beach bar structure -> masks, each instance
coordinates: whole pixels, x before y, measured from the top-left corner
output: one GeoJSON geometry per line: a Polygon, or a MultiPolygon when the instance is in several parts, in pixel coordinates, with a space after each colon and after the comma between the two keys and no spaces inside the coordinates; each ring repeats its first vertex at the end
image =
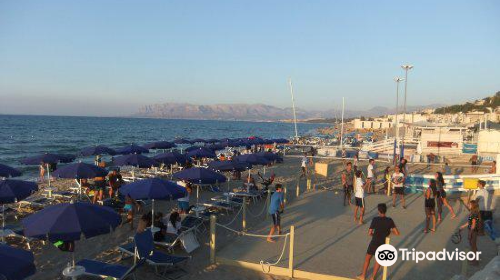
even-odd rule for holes
{"type": "Polygon", "coordinates": [[[428,154],[432,153],[437,154],[461,154],[463,149],[464,139],[466,132],[469,128],[467,126],[458,124],[448,124],[424,122],[418,122],[414,123],[404,123],[412,133],[415,138],[419,139],[422,154],[428,154]]]}

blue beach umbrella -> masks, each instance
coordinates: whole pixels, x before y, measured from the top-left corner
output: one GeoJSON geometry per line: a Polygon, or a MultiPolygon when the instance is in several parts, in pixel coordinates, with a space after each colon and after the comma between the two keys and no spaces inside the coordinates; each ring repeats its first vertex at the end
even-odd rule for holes
{"type": "Polygon", "coordinates": [[[224,150],[226,147],[225,145],[220,143],[215,143],[217,144],[212,144],[205,147],[208,149],[214,151],[220,150],[224,150]]]}
{"type": "Polygon", "coordinates": [[[190,182],[194,184],[198,185],[197,190],[197,203],[198,205],[199,193],[199,184],[212,184],[226,182],[227,179],[224,175],[207,168],[196,167],[194,168],[189,168],[173,174],[173,177],[179,179],[190,182]]]}
{"type": "MultiPolygon", "coordinates": [[[[35,182],[33,182],[18,180],[7,179],[5,180],[0,180],[0,204],[2,204],[2,217],[3,215],[2,224],[2,229],[5,228],[5,204],[9,203],[13,203],[26,198],[39,189],[35,182]]],[[[2,241],[4,240],[4,236],[2,236],[2,241]]]]}
{"type": "MultiPolygon", "coordinates": [[[[163,200],[169,200],[181,198],[187,195],[186,189],[173,182],[158,178],[154,178],[150,179],[146,179],[133,182],[124,186],[119,189],[119,192],[124,195],[128,195],[134,199],[152,199],[152,216],[154,222],[154,202],[156,199],[163,200]]],[[[152,228],[154,225],[152,222],[152,228]]]]}
{"type": "Polygon", "coordinates": [[[108,172],[106,169],[97,166],[92,164],[83,163],[79,162],[81,163],[76,163],[67,165],[62,167],[55,171],[52,175],[53,177],[74,179],[78,181],[78,187],[80,188],[79,195],[81,196],[82,192],[81,187],[81,179],[86,179],[98,177],[103,177],[107,176],[108,172]]]}
{"type": "Polygon", "coordinates": [[[99,177],[103,177],[107,176],[108,172],[106,169],[96,166],[92,164],[82,163],[77,163],[71,164],[64,166],[53,172],[52,176],[60,178],[81,179],[85,179],[99,177]]]}
{"type": "Polygon", "coordinates": [[[165,141],[157,141],[159,142],[155,142],[149,143],[143,146],[144,148],[149,149],[170,149],[176,147],[176,144],[171,142],[165,141]]]}
{"type": "Polygon", "coordinates": [[[185,147],[184,152],[187,152],[185,153],[196,150],[202,148],[201,146],[191,146],[186,148],[185,147]]]}
{"type": "Polygon", "coordinates": [[[178,138],[173,141],[176,144],[193,144],[190,140],[182,138],[178,138]]]}
{"type": "Polygon", "coordinates": [[[153,157],[153,159],[161,163],[168,164],[174,164],[176,163],[181,164],[185,163],[190,160],[186,155],[173,151],[174,152],[170,152],[159,154],[153,157]]]}
{"type": "Polygon", "coordinates": [[[226,181],[226,177],[222,174],[216,172],[210,169],[198,167],[189,168],[173,174],[173,177],[179,179],[183,180],[188,181],[194,184],[214,184],[218,182],[220,183],[226,181]]]}
{"type": "MultiPolygon", "coordinates": [[[[39,239],[47,239],[51,242],[63,241],[70,242],[80,240],[82,235],[87,239],[100,235],[109,233],[121,224],[121,216],[110,207],[80,202],[63,203],[49,206],[35,213],[28,216],[21,221],[24,229],[24,236],[39,239]]],[[[74,253],[72,253],[74,267],[74,253]]]]}
{"type": "Polygon", "coordinates": [[[18,170],[9,166],[2,164],[0,164],[0,177],[6,177],[4,178],[12,177],[16,177],[21,176],[21,172],[18,170]]]}
{"type": "Polygon", "coordinates": [[[129,155],[125,155],[114,158],[112,162],[112,165],[117,166],[132,166],[142,168],[148,168],[152,166],[158,166],[158,162],[150,158],[140,154],[127,154],[129,155]]]}
{"type": "Polygon", "coordinates": [[[116,155],[117,153],[115,150],[103,145],[99,145],[97,146],[87,147],[82,149],[80,152],[80,155],[83,156],[101,155],[106,154],[112,155],[116,155]]]}
{"type": "Polygon", "coordinates": [[[129,145],[115,150],[119,154],[127,155],[125,154],[136,154],[149,153],[149,150],[146,148],[133,144],[129,145]]]}
{"type": "Polygon", "coordinates": [[[181,198],[186,196],[186,189],[179,185],[174,182],[158,178],[152,178],[150,179],[145,179],[136,181],[128,184],[120,188],[119,192],[124,195],[130,195],[134,199],[152,199],[169,200],[181,198]]]}
{"type": "Polygon", "coordinates": [[[48,186],[49,184],[49,188],[51,184],[50,177],[50,171],[49,164],[53,164],[61,162],[62,163],[67,163],[72,162],[75,158],[75,156],[67,154],[58,154],[44,153],[46,154],[41,154],[36,156],[30,157],[25,158],[21,160],[21,163],[28,165],[33,165],[46,164],[47,168],[48,186]]]}
{"type": "Polygon", "coordinates": [[[38,165],[42,163],[49,164],[62,162],[63,163],[68,163],[74,160],[75,158],[74,156],[67,154],[58,154],[44,153],[46,154],[41,154],[36,156],[30,157],[25,158],[21,160],[21,163],[28,165],[38,165]]]}
{"type": "Polygon", "coordinates": [[[243,162],[231,161],[228,160],[224,161],[213,161],[208,164],[208,167],[213,170],[225,172],[226,171],[243,171],[249,168],[251,168],[251,164],[250,164],[243,162]]]}
{"type": "Polygon", "coordinates": [[[36,268],[34,264],[34,257],[32,252],[21,249],[15,248],[8,245],[0,244],[0,279],[17,280],[21,280],[33,275],[36,272],[36,268]]]}
{"type": "Polygon", "coordinates": [[[270,163],[270,161],[264,157],[257,154],[244,154],[246,155],[241,155],[234,158],[236,161],[245,162],[254,165],[266,165],[270,163]]]}
{"type": "Polygon", "coordinates": [[[199,138],[194,139],[190,140],[191,143],[206,143],[206,140],[199,138]]]}
{"type": "Polygon", "coordinates": [[[186,155],[191,158],[215,158],[216,156],[216,155],[212,150],[205,148],[201,147],[197,149],[189,151],[186,155]]]}
{"type": "Polygon", "coordinates": [[[34,192],[38,190],[38,185],[34,182],[20,180],[6,179],[4,180],[0,180],[0,204],[13,203],[23,199],[29,196],[34,192]]]}
{"type": "Polygon", "coordinates": [[[211,139],[206,139],[205,142],[208,143],[213,143],[211,144],[219,142],[219,140],[214,138],[209,138],[211,139]]]}
{"type": "Polygon", "coordinates": [[[109,233],[121,223],[121,216],[110,207],[81,202],[75,202],[73,203],[63,203],[49,206],[35,213],[28,216],[21,221],[24,228],[24,233],[26,237],[41,239],[47,239],[51,241],[79,241],[82,235],[87,239],[96,236],[109,233]]]}

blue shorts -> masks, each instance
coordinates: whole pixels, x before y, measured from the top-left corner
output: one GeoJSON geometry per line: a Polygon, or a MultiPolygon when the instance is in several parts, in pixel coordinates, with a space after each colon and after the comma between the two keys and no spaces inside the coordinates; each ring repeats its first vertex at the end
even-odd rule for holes
{"type": "Polygon", "coordinates": [[[281,220],[280,214],[281,213],[277,212],[273,214],[271,214],[273,221],[273,225],[276,226],[280,226],[281,220]]]}
{"type": "Polygon", "coordinates": [[[188,211],[189,209],[189,202],[185,201],[178,201],[178,206],[180,210],[184,211],[188,211]]]}

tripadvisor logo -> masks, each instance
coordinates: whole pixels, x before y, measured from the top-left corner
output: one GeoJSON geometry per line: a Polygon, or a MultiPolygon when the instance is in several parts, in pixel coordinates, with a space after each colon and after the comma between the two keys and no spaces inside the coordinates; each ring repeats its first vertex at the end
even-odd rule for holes
{"type": "Polygon", "coordinates": [[[479,259],[481,252],[471,252],[459,251],[457,248],[453,251],[448,251],[444,249],[440,251],[428,251],[430,252],[417,251],[414,249],[400,248],[399,251],[393,246],[389,244],[383,244],[376,249],[375,258],[378,264],[382,266],[392,266],[398,259],[399,255],[402,261],[412,261],[416,263],[424,260],[433,261],[462,261],[466,260],[471,261],[479,261],[479,259]]]}

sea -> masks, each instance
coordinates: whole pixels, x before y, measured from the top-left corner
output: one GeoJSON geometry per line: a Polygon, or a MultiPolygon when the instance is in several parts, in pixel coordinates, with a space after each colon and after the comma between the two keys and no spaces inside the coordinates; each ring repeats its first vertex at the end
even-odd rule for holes
{"type": "MultiPolygon", "coordinates": [[[[27,166],[20,163],[22,158],[48,152],[54,153],[77,154],[82,148],[97,145],[105,145],[115,149],[132,143],[140,145],[155,141],[165,140],[169,141],[178,138],[236,138],[254,136],[266,138],[290,138],[295,134],[293,123],[205,120],[156,119],[140,118],[88,117],[52,116],[0,115],[0,163],[17,168],[23,172],[22,178],[34,178],[38,170],[36,166],[27,166]]],[[[324,127],[328,124],[297,123],[299,135],[316,135],[318,128],[324,127]]],[[[77,158],[77,161],[91,162],[94,158],[77,158]]]]}

